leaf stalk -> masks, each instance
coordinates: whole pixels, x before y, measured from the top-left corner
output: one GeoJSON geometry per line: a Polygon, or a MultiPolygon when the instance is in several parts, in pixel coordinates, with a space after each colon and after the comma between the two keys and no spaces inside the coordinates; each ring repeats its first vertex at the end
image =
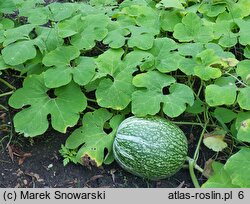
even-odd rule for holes
{"type": "Polygon", "coordinates": [[[4,79],[0,78],[0,82],[1,82],[11,89],[14,90],[16,90],[16,88],[6,81],[4,79]]]}
{"type": "Polygon", "coordinates": [[[0,97],[4,97],[5,96],[10,95],[15,92],[13,91],[9,91],[11,92],[5,92],[7,93],[0,94],[0,97]]]}

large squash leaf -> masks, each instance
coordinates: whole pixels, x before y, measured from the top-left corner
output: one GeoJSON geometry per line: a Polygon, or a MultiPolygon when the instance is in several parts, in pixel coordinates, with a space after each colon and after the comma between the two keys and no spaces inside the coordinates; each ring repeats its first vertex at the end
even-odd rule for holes
{"type": "Polygon", "coordinates": [[[174,31],[173,36],[181,42],[190,42],[190,41],[207,43],[208,42],[213,40],[213,36],[212,29],[208,26],[204,25],[204,24],[198,15],[194,13],[189,13],[182,19],[182,23],[178,23],[174,28],[174,31]]]}
{"type": "Polygon", "coordinates": [[[184,8],[181,3],[183,2],[180,0],[162,0],[155,6],[159,7],[170,8],[185,9],[184,8]]]}
{"type": "Polygon", "coordinates": [[[232,181],[232,184],[237,185],[243,188],[249,188],[250,186],[250,168],[249,170],[250,163],[250,159],[249,161],[250,155],[250,148],[243,148],[235,154],[230,157],[227,161],[224,168],[230,176],[232,181]]]}
{"type": "Polygon", "coordinates": [[[214,110],[213,114],[216,119],[223,122],[224,123],[228,123],[232,121],[232,120],[236,118],[237,114],[233,111],[232,110],[220,107],[218,107],[214,110]]]}
{"type": "Polygon", "coordinates": [[[138,5],[139,2],[134,2],[133,1],[134,5],[130,5],[126,7],[121,10],[121,13],[119,13],[118,21],[122,21],[123,23],[128,24],[125,22],[132,22],[129,24],[135,24],[138,26],[148,28],[153,28],[157,30],[159,30],[160,26],[159,15],[158,11],[148,6],[144,5],[138,5]]]}
{"type": "Polygon", "coordinates": [[[213,174],[202,186],[202,188],[235,188],[239,187],[237,185],[233,185],[229,175],[225,170],[224,167],[224,165],[218,162],[213,162],[212,164],[213,174]]]}
{"type": "Polygon", "coordinates": [[[4,40],[3,44],[4,48],[2,51],[2,55],[5,62],[6,63],[13,66],[21,64],[25,62],[30,59],[33,59],[36,55],[37,54],[36,49],[34,46],[34,42],[30,39],[29,35],[31,32],[35,27],[34,25],[28,24],[27,25],[23,25],[15,28],[9,29],[4,32],[4,40]]]}
{"type": "Polygon", "coordinates": [[[43,59],[43,64],[47,66],[60,66],[69,65],[71,60],[72,60],[78,57],[80,54],[79,50],[73,46],[61,46],[59,47],[58,47],[54,50],[46,54],[43,59]]]}
{"type": "Polygon", "coordinates": [[[128,29],[129,29],[131,33],[131,36],[128,40],[128,46],[133,48],[135,47],[142,50],[147,50],[153,47],[154,40],[154,36],[159,33],[158,32],[157,30],[145,27],[143,27],[129,26],[128,29]]]}
{"type": "Polygon", "coordinates": [[[86,113],[83,117],[83,122],[82,120],[83,125],[72,133],[69,137],[66,142],[66,148],[71,149],[75,149],[82,145],[77,154],[77,160],[78,162],[88,166],[90,162],[93,165],[100,166],[106,159],[110,160],[110,156],[112,156],[112,146],[116,131],[118,126],[123,119],[123,116],[119,115],[114,116],[109,112],[105,109],[98,109],[97,111],[91,112],[86,113]],[[107,127],[112,131],[109,133],[107,133],[103,130],[107,127]],[[104,155],[105,148],[108,151],[106,155],[104,155]]]}
{"type": "Polygon", "coordinates": [[[137,87],[142,89],[135,91],[132,95],[132,111],[135,115],[139,116],[154,115],[160,111],[160,104],[163,103],[163,109],[164,113],[171,117],[177,117],[186,110],[186,104],[192,105],[194,101],[193,91],[188,86],[178,83],[174,83],[175,79],[171,76],[166,75],[161,73],[157,71],[149,71],[149,72],[136,75],[133,79],[133,84],[137,87]],[[165,95],[162,90],[166,88],[169,90],[170,94],[165,95]]]}
{"type": "Polygon", "coordinates": [[[128,54],[125,59],[121,60],[122,56],[124,53],[122,49],[110,49],[105,52],[96,59],[98,70],[98,74],[97,72],[98,77],[102,78],[97,88],[96,93],[97,102],[101,107],[110,108],[117,110],[123,110],[131,101],[132,94],[135,89],[132,83],[132,75],[136,70],[136,66],[140,64],[141,60],[146,56],[135,51],[128,54]],[[137,57],[137,59],[134,58],[137,57]]]}
{"type": "Polygon", "coordinates": [[[5,38],[3,45],[4,46],[6,46],[19,40],[28,40],[30,39],[29,35],[31,32],[35,27],[35,26],[31,24],[26,24],[28,25],[23,25],[18,27],[6,30],[4,34],[5,38]]]}
{"type": "Polygon", "coordinates": [[[231,77],[222,77],[218,79],[217,79],[214,84],[211,84],[207,86],[205,90],[205,94],[206,102],[211,106],[227,105],[231,105],[235,102],[236,98],[236,92],[237,88],[235,84],[235,79],[231,77]]]}
{"type": "Polygon", "coordinates": [[[245,142],[250,142],[250,119],[245,119],[247,120],[242,121],[239,129],[237,134],[237,138],[242,141],[245,142]]]}
{"type": "Polygon", "coordinates": [[[0,4],[0,14],[3,13],[11,13],[15,11],[16,10],[16,6],[14,2],[12,1],[14,0],[10,0],[6,1],[1,1],[0,4]]]}
{"type": "Polygon", "coordinates": [[[237,100],[241,108],[246,110],[250,110],[250,87],[246,87],[244,88],[240,88],[239,90],[239,94],[237,100]]]}
{"type": "Polygon", "coordinates": [[[212,49],[207,49],[196,55],[195,60],[196,58],[196,65],[194,68],[194,74],[202,79],[206,81],[210,79],[215,79],[220,77],[222,73],[221,74],[220,66],[222,66],[222,62],[219,56],[214,53],[216,52],[212,49]]]}
{"type": "Polygon", "coordinates": [[[122,47],[125,43],[127,38],[126,36],[130,34],[129,30],[126,27],[122,26],[122,24],[117,21],[112,21],[109,25],[108,27],[109,31],[107,35],[103,41],[103,43],[108,44],[109,44],[110,47],[116,49],[122,47]]]}
{"type": "Polygon", "coordinates": [[[234,46],[237,42],[237,41],[239,34],[237,33],[232,32],[232,24],[234,24],[233,19],[232,21],[228,20],[222,20],[224,21],[215,22],[217,23],[213,25],[214,34],[216,39],[219,39],[218,44],[224,47],[230,47],[234,46]]]}
{"type": "Polygon", "coordinates": [[[160,72],[165,73],[177,70],[178,68],[179,62],[181,58],[181,57],[177,52],[173,51],[176,50],[178,47],[177,43],[173,40],[169,38],[159,38],[154,40],[154,44],[152,48],[147,52],[151,53],[154,57],[154,61],[153,66],[154,67],[160,71],[160,72]]]}
{"type": "Polygon", "coordinates": [[[95,74],[95,70],[96,66],[93,58],[89,57],[85,57],[81,56],[82,57],[77,58],[80,54],[79,50],[73,46],[62,46],[48,53],[43,59],[43,63],[47,66],[55,66],[55,67],[47,70],[44,75],[45,83],[48,88],[54,88],[66,85],[71,82],[72,78],[77,84],[82,85],[86,85],[92,79],[95,74]],[[74,64],[75,65],[71,65],[70,62],[75,59],[74,64]]]}
{"type": "Polygon", "coordinates": [[[250,60],[243,60],[238,63],[236,71],[237,75],[241,77],[242,81],[249,84],[250,82],[250,68],[249,70],[250,64],[250,60]]]}
{"type": "Polygon", "coordinates": [[[16,132],[23,134],[27,137],[32,137],[43,134],[47,130],[49,125],[48,116],[51,115],[51,123],[53,128],[58,131],[65,133],[68,127],[73,127],[77,122],[79,118],[79,113],[85,109],[87,104],[85,95],[81,91],[79,86],[72,82],[66,86],[55,89],[54,93],[56,97],[51,97],[46,93],[50,90],[45,86],[43,75],[31,75],[24,80],[23,88],[19,89],[10,97],[9,101],[9,105],[16,109],[25,108],[17,113],[14,118],[14,124],[16,132]]]}
{"type": "Polygon", "coordinates": [[[100,41],[104,39],[107,35],[108,33],[108,29],[106,28],[109,22],[109,20],[106,15],[100,14],[96,14],[94,15],[89,15],[85,17],[82,17],[81,29],[82,28],[83,28],[80,33],[75,34],[77,35],[72,36],[71,41],[72,45],[73,45],[79,49],[89,50],[95,46],[96,42],[96,41],[100,41]]]}
{"type": "Polygon", "coordinates": [[[20,41],[9,45],[2,50],[2,53],[4,61],[8,64],[13,66],[21,64],[27,61],[27,60],[35,58],[37,54],[37,52],[32,41],[20,41]]]}

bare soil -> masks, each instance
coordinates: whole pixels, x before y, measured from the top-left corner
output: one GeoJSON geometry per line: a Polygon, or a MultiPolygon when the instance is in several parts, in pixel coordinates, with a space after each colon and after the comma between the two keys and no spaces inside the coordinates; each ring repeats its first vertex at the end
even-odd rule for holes
{"type": "Polygon", "coordinates": [[[33,143],[27,139],[22,139],[22,146],[11,146],[14,152],[19,152],[15,154],[13,161],[11,160],[8,149],[3,149],[0,153],[0,187],[78,187],[99,187],[132,188],[179,187],[192,187],[192,186],[189,176],[188,170],[184,169],[180,171],[174,176],[168,179],[158,181],[149,181],[139,178],[128,173],[121,169],[115,162],[108,166],[104,166],[100,168],[93,167],[89,169],[83,166],[70,164],[65,167],[63,165],[62,158],[58,152],[60,146],[68,136],[51,131],[38,139],[34,139],[33,143]],[[23,155],[30,155],[27,157],[17,156],[17,154],[23,155]],[[18,164],[23,160],[24,160],[22,164],[18,164]]]}

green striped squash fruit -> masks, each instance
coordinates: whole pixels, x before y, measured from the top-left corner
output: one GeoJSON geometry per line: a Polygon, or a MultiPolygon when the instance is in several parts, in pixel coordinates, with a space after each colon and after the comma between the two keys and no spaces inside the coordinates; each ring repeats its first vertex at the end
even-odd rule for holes
{"type": "Polygon", "coordinates": [[[180,128],[171,122],[163,118],[156,116],[140,118],[133,116],[126,119],[119,125],[113,145],[113,149],[114,157],[118,164],[125,170],[137,176],[152,180],[160,180],[171,176],[181,169],[187,157],[188,146],[186,137],[180,128]]]}

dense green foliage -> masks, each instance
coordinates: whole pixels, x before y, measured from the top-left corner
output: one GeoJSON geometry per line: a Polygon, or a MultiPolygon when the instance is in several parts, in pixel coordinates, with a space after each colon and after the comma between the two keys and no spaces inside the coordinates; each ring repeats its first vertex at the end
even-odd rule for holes
{"type": "Polygon", "coordinates": [[[116,161],[126,170],[138,176],[152,180],[157,180],[166,178],[171,176],[181,169],[186,159],[187,155],[188,146],[186,137],[180,128],[169,121],[162,118],[154,116],[141,118],[133,116],[126,119],[119,125],[113,145],[113,153],[116,161]]]}
{"type": "MultiPolygon", "coordinates": [[[[113,162],[112,145],[117,127],[127,114],[133,114],[137,116],[157,115],[172,118],[182,115],[190,115],[195,119],[190,124],[200,123],[204,129],[199,141],[204,137],[204,145],[217,152],[222,151],[228,160],[224,164],[214,163],[214,174],[204,186],[221,187],[218,181],[225,177],[230,180],[223,187],[250,187],[246,181],[250,174],[249,162],[250,152],[249,144],[250,138],[250,0],[156,0],[126,0],[121,3],[113,0],[91,0],[87,3],[53,3],[45,6],[43,0],[0,0],[0,42],[1,46],[0,63],[0,73],[15,70],[25,77],[23,87],[15,91],[9,101],[9,106],[20,110],[14,117],[15,131],[27,137],[33,137],[44,134],[50,125],[59,132],[66,133],[69,127],[75,127],[82,116],[82,126],[74,131],[60,152],[65,156],[65,165],[70,161],[82,163],[99,165],[113,162]]],[[[193,160],[197,161],[197,151],[193,160]]]]}

